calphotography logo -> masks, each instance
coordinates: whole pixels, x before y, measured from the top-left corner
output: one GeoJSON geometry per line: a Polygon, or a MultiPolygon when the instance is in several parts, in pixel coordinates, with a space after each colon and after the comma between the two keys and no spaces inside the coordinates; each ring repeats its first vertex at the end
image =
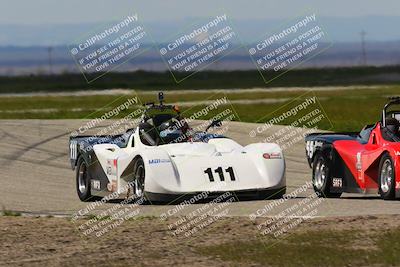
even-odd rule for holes
{"type": "Polygon", "coordinates": [[[74,44],[70,45],[70,51],[77,65],[88,82],[91,82],[129,60],[139,55],[150,48],[145,47],[150,44],[149,37],[143,25],[139,20],[139,17],[137,13],[128,15],[117,23],[107,26],[99,31],[88,34],[85,38],[81,39],[74,44]],[[94,73],[94,75],[89,74],[94,73]]]}
{"type": "Polygon", "coordinates": [[[324,199],[314,192],[310,193],[312,186],[312,182],[308,182],[287,194],[282,198],[277,200],[273,200],[249,215],[249,220],[256,222],[256,227],[260,234],[260,235],[264,237],[264,245],[268,248],[274,246],[278,242],[283,241],[292,232],[302,224],[314,218],[318,217],[323,207],[324,199]],[[292,200],[299,198],[299,201],[294,201],[292,200]],[[273,242],[269,239],[273,237],[273,242]]]}
{"type": "MultiPolygon", "coordinates": [[[[297,144],[303,141],[306,136],[315,132],[319,129],[324,129],[328,130],[333,127],[332,123],[328,117],[314,92],[311,91],[293,99],[279,108],[258,120],[260,122],[265,121],[249,131],[248,135],[252,138],[262,138],[262,141],[266,143],[276,143],[281,146],[284,151],[291,149],[297,144]]],[[[311,153],[309,148],[308,153],[311,153]]]]}
{"type": "MultiPolygon", "coordinates": [[[[98,115],[98,117],[85,122],[70,133],[70,137],[74,139],[69,142],[72,144],[79,144],[80,151],[84,153],[91,153],[95,145],[108,143],[116,145],[127,141],[131,135],[131,130],[135,128],[140,121],[143,112],[140,100],[134,91],[132,96],[121,96],[94,112],[88,115],[90,117],[98,115]],[[85,138],[79,138],[79,136],[85,136],[85,138]]],[[[70,146],[70,153],[74,155],[74,159],[77,160],[78,153],[77,146],[70,146]]]]}
{"type": "Polygon", "coordinates": [[[236,196],[232,192],[217,193],[226,186],[226,182],[218,182],[209,187],[209,191],[205,191],[197,193],[192,196],[186,195],[179,203],[160,215],[160,220],[169,222],[168,228],[172,236],[179,239],[185,239],[199,237],[203,232],[211,230],[213,225],[229,214],[231,203],[237,200],[236,196]],[[189,206],[197,203],[201,203],[203,204],[194,210],[189,206]]]}
{"type": "Polygon", "coordinates": [[[161,47],[159,51],[177,84],[182,81],[232,52],[237,48],[238,36],[234,30],[228,18],[227,14],[221,14],[216,16],[212,19],[205,22],[196,23],[191,29],[176,36],[173,39],[166,42],[166,46],[161,47]],[[178,73],[185,72],[181,75],[178,73]]]}
{"type": "Polygon", "coordinates": [[[318,21],[316,13],[312,13],[303,15],[283,28],[266,36],[253,47],[247,49],[250,55],[257,67],[264,81],[268,83],[282,75],[289,70],[302,63],[323,52],[331,46],[331,42],[327,34],[318,21]]]}
{"type": "Polygon", "coordinates": [[[140,1],[72,0],[0,1],[0,266],[191,266],[195,267],[250,266],[289,267],[400,266],[400,30],[400,1],[343,0],[327,1],[292,0],[288,1],[211,1],[158,0],[140,1]]]}

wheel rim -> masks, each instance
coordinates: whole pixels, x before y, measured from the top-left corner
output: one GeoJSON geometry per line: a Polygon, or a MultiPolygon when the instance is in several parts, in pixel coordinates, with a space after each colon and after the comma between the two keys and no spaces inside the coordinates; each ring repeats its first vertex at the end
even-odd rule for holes
{"type": "Polygon", "coordinates": [[[382,192],[387,193],[391,187],[393,170],[392,167],[391,161],[390,159],[386,159],[383,164],[382,166],[381,173],[381,188],[382,192]]]}
{"type": "Polygon", "coordinates": [[[326,179],[326,167],[325,163],[321,160],[318,160],[317,165],[315,169],[314,180],[314,185],[319,189],[321,189],[326,179]]]}
{"type": "Polygon", "coordinates": [[[143,165],[139,165],[136,170],[135,175],[134,186],[135,184],[135,195],[138,197],[142,197],[144,194],[144,179],[145,175],[144,171],[144,167],[143,165]]]}
{"type": "Polygon", "coordinates": [[[82,163],[79,168],[78,183],[78,188],[81,193],[85,193],[86,191],[86,165],[83,163],[82,163]]]}

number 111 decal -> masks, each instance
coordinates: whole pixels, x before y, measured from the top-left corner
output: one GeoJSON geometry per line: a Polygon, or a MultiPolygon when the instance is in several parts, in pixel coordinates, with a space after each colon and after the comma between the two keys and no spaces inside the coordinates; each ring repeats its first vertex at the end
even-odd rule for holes
{"type": "Polygon", "coordinates": [[[225,181],[224,171],[227,175],[229,175],[231,181],[235,181],[236,180],[234,172],[232,167],[229,167],[225,169],[221,168],[223,167],[219,167],[213,170],[211,169],[213,168],[208,168],[205,170],[204,171],[205,174],[207,174],[210,181],[210,182],[214,182],[215,181],[214,174],[217,174],[219,177],[220,181],[225,181]]]}

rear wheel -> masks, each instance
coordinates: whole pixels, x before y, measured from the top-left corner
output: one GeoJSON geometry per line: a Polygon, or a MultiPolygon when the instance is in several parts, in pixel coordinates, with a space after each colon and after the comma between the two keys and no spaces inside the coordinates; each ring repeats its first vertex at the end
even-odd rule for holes
{"type": "Polygon", "coordinates": [[[317,196],[322,197],[337,198],[341,196],[341,193],[334,193],[330,192],[330,186],[332,183],[332,179],[330,173],[330,163],[328,158],[322,153],[318,153],[315,157],[313,163],[313,185],[314,191],[319,195],[317,196]]]}
{"type": "Polygon", "coordinates": [[[91,194],[90,178],[89,178],[87,165],[85,161],[84,161],[82,157],[81,156],[78,160],[76,172],[76,184],[77,192],[78,196],[81,201],[87,201],[92,197],[91,194]]]}
{"type": "Polygon", "coordinates": [[[381,196],[381,198],[387,200],[391,200],[395,198],[395,174],[394,165],[392,159],[389,154],[385,153],[382,157],[380,162],[379,169],[379,192],[381,196]]]}

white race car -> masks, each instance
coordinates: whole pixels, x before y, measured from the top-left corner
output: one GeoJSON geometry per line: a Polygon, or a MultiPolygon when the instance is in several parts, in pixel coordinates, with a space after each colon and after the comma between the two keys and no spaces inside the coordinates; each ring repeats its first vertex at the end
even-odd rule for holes
{"type": "Polygon", "coordinates": [[[112,194],[119,198],[143,199],[150,201],[172,202],[177,199],[181,200],[205,192],[207,197],[211,198],[225,192],[231,192],[238,198],[252,198],[261,199],[269,197],[280,197],[286,192],[285,167],[285,161],[281,148],[275,143],[258,143],[242,146],[233,140],[224,136],[207,133],[208,128],[221,126],[221,121],[213,120],[205,132],[194,132],[182,117],[176,106],[164,105],[161,100],[159,104],[149,103],[142,115],[140,124],[134,129],[128,130],[125,134],[110,136],[86,136],[70,137],[70,157],[72,169],[76,171],[76,182],[78,197],[83,201],[88,201],[96,197],[102,197],[112,194]]]}

